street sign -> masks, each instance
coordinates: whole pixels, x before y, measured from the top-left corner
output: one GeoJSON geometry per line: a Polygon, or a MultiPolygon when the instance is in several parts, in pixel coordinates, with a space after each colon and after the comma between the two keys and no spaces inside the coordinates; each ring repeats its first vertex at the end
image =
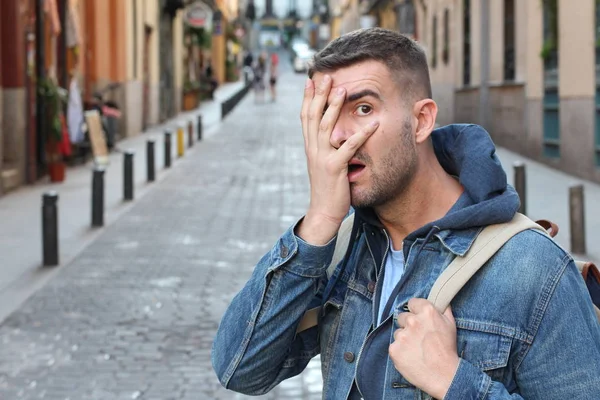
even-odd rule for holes
{"type": "Polygon", "coordinates": [[[201,1],[197,1],[186,7],[184,15],[184,19],[187,24],[192,27],[197,28],[201,28],[210,29],[212,20],[212,11],[210,7],[201,1]]]}
{"type": "Polygon", "coordinates": [[[95,165],[108,165],[109,161],[107,145],[106,144],[105,135],[103,130],[100,116],[97,110],[90,110],[85,112],[85,117],[88,129],[88,134],[90,139],[95,165]]]}

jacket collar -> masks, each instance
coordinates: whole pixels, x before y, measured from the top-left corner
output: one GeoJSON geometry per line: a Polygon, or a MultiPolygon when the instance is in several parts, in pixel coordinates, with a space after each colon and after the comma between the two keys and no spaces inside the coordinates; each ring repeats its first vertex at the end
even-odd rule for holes
{"type": "Polygon", "coordinates": [[[441,244],[450,252],[457,256],[464,256],[470,249],[478,235],[482,231],[483,227],[469,228],[471,229],[455,230],[449,229],[438,232],[434,236],[438,238],[441,244]]]}

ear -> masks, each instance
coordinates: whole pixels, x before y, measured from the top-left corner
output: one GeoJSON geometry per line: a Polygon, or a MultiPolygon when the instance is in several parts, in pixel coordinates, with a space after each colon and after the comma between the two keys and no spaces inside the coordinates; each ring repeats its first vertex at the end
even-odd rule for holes
{"type": "Polygon", "coordinates": [[[425,142],[429,137],[435,126],[438,108],[436,103],[431,99],[424,99],[415,103],[413,110],[413,114],[417,121],[416,132],[415,137],[417,144],[425,142]]]}

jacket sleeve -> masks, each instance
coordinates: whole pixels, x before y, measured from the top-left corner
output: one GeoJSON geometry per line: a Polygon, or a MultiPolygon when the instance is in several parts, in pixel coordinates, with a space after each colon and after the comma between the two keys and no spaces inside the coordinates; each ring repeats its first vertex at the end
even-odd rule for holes
{"type": "Polygon", "coordinates": [[[538,321],[533,320],[530,331],[535,333],[532,342],[524,351],[524,355],[516,368],[517,394],[511,394],[501,383],[492,381],[490,377],[466,361],[461,359],[457,372],[444,400],[475,399],[487,400],[516,399],[536,400],[585,399],[600,398],[600,325],[593,309],[590,297],[583,280],[573,261],[569,259],[566,263],[566,267],[551,291],[544,293],[537,306],[543,311],[538,321]]]}
{"type": "Polygon", "coordinates": [[[320,305],[319,295],[326,280],[326,269],[331,261],[335,245],[335,238],[323,246],[312,246],[293,234],[296,224],[287,231],[257,265],[245,286],[234,298],[224,314],[212,347],[212,364],[222,385],[231,390],[252,395],[264,394],[285,379],[299,374],[313,357],[320,352],[317,326],[296,334],[297,325],[307,310],[320,305]]]}

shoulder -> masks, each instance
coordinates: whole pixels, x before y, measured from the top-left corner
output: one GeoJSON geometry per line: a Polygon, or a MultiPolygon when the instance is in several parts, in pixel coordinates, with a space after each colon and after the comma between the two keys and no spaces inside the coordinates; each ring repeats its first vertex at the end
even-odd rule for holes
{"type": "Polygon", "coordinates": [[[551,238],[543,233],[535,230],[526,230],[514,236],[495,254],[474,278],[470,285],[473,290],[487,292],[504,299],[505,304],[536,304],[542,299],[549,299],[566,270],[571,275],[576,269],[572,257],[551,238]]]}
{"type": "Polygon", "coordinates": [[[569,263],[573,261],[571,256],[551,238],[542,232],[532,229],[528,229],[514,236],[490,259],[488,268],[492,270],[494,275],[504,275],[528,284],[538,284],[548,279],[553,280],[557,278],[569,263]]]}

